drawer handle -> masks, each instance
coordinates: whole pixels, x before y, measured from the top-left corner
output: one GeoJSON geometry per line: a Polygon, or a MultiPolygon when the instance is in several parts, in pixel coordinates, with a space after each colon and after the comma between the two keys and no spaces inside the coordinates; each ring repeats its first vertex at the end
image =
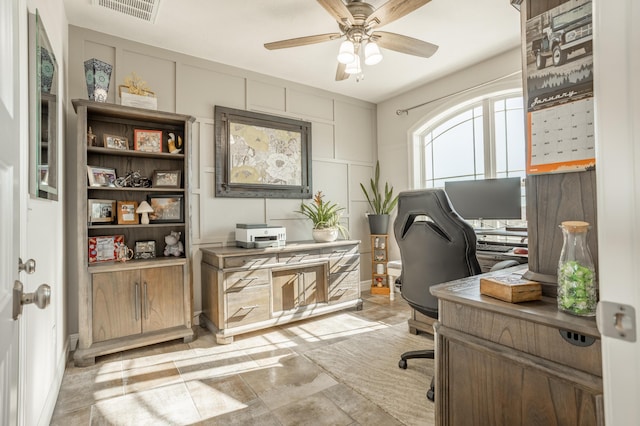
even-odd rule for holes
{"type": "Polygon", "coordinates": [[[261,305],[257,304],[255,305],[253,305],[243,306],[239,309],[241,310],[249,310],[257,308],[261,305]]]}
{"type": "Polygon", "coordinates": [[[140,294],[139,283],[135,283],[135,310],[135,320],[138,321],[140,317],[139,308],[140,310],[140,294]]]}
{"type": "Polygon", "coordinates": [[[308,256],[308,254],[299,254],[301,255],[296,255],[292,256],[288,259],[287,263],[293,263],[302,261],[304,258],[308,256]]]}

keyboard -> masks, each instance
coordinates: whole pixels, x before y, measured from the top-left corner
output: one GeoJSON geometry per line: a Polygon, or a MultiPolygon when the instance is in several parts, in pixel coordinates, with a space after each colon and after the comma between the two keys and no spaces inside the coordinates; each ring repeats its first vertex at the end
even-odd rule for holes
{"type": "Polygon", "coordinates": [[[509,251],[514,247],[503,245],[489,244],[479,243],[477,245],[477,251],[494,252],[504,253],[509,251]]]}

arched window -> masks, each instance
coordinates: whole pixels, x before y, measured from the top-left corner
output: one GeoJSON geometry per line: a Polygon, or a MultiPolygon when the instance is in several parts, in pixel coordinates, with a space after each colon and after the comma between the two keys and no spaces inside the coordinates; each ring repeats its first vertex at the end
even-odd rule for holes
{"type": "MultiPolygon", "coordinates": [[[[519,177],[523,180],[522,203],[522,216],[525,220],[525,204],[524,179],[526,175],[525,166],[525,144],[523,98],[521,92],[513,92],[508,94],[491,95],[455,106],[427,122],[414,134],[414,164],[419,165],[415,170],[419,176],[414,176],[417,187],[424,188],[444,187],[445,181],[513,177],[519,177]]],[[[525,221],[507,221],[507,223],[483,223],[482,226],[510,226],[525,227],[525,221]]]]}

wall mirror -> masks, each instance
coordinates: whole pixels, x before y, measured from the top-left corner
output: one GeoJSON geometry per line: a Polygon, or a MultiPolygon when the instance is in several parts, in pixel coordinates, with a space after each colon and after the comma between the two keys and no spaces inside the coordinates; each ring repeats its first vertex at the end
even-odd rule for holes
{"type": "Polygon", "coordinates": [[[58,200],[58,147],[57,138],[58,124],[57,103],[58,91],[58,65],[52,48],[40,16],[37,10],[35,14],[29,14],[29,47],[30,145],[30,165],[29,180],[30,194],[34,197],[54,200],[58,200]]]}

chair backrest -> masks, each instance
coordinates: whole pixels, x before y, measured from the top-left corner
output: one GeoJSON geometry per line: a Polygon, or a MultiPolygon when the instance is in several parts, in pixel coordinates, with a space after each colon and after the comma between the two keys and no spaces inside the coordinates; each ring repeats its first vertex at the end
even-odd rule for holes
{"type": "Polygon", "coordinates": [[[402,283],[401,294],[413,308],[426,315],[437,318],[437,299],[429,293],[429,288],[434,285],[478,274],[482,271],[476,257],[476,246],[477,238],[473,228],[458,215],[452,207],[444,189],[426,189],[424,190],[404,191],[399,194],[398,213],[394,223],[394,233],[400,250],[402,265],[401,279],[402,283]]]}

